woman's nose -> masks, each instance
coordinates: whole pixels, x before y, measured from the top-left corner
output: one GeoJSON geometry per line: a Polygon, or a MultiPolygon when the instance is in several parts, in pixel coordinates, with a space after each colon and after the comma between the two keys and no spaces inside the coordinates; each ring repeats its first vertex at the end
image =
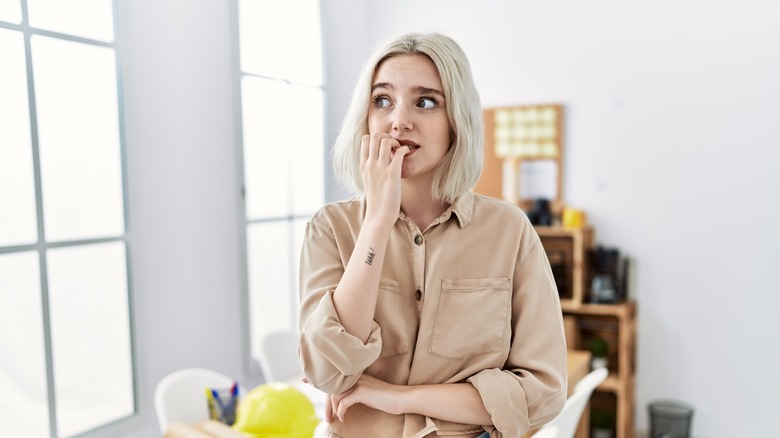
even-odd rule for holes
{"type": "Polygon", "coordinates": [[[392,120],[392,125],[393,131],[410,131],[413,126],[412,122],[411,115],[408,110],[402,107],[398,107],[393,111],[392,120]]]}

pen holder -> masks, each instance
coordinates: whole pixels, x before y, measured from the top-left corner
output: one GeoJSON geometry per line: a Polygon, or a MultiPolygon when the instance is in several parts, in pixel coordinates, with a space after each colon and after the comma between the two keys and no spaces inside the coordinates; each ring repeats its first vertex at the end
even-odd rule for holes
{"type": "Polygon", "coordinates": [[[230,388],[205,388],[208,405],[209,415],[210,419],[219,421],[231,427],[235,422],[238,403],[238,388],[236,383],[230,388]]]}

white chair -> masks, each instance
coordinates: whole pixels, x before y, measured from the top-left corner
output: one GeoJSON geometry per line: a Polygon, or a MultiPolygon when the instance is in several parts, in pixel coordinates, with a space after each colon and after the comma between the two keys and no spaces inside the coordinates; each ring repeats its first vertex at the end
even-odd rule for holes
{"type": "Polygon", "coordinates": [[[172,422],[181,422],[189,424],[194,424],[209,419],[208,404],[204,388],[230,388],[234,382],[234,380],[218,372],[206,369],[190,368],[176,371],[169,374],[158,382],[155,392],[155,408],[160,429],[163,435],[172,422]]]}
{"type": "Polygon", "coordinates": [[[303,373],[298,353],[299,338],[297,333],[289,331],[279,331],[268,334],[261,342],[259,356],[256,358],[260,364],[267,383],[278,382],[291,384],[305,395],[312,401],[318,418],[324,419],[325,404],[327,400],[327,395],[309,384],[302,382],[303,373]]]}
{"type": "Polygon", "coordinates": [[[563,410],[559,415],[536,432],[532,438],[573,438],[575,434],[581,416],[595,388],[606,379],[609,371],[605,368],[597,368],[584,377],[575,385],[573,393],[566,401],[563,410]]]}
{"type": "Polygon", "coordinates": [[[277,331],[269,334],[261,340],[260,353],[258,359],[266,382],[289,382],[300,379],[303,374],[298,355],[298,336],[295,332],[281,331],[277,331]]]}

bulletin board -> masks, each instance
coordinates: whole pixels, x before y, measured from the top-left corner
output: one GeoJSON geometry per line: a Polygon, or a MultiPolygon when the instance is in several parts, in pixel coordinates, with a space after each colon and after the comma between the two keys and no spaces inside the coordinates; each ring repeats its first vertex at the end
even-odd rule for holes
{"type": "Polygon", "coordinates": [[[562,104],[535,104],[485,108],[483,112],[484,134],[484,165],[482,177],[474,189],[476,192],[499,198],[507,198],[507,184],[514,185],[514,192],[507,201],[516,203],[525,209],[529,208],[535,199],[542,198],[548,199],[554,212],[559,214],[563,206],[562,186],[563,182],[563,131],[564,113],[562,104]],[[513,169],[515,173],[510,181],[504,176],[513,169]]]}

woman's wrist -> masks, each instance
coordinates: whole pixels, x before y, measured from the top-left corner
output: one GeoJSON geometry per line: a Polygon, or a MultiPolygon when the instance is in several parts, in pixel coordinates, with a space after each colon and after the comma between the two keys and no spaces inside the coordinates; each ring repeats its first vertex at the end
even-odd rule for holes
{"type": "Polygon", "coordinates": [[[389,232],[397,220],[397,213],[393,216],[385,214],[381,214],[368,212],[365,217],[361,229],[378,233],[386,233],[389,237],[389,232]]]}
{"type": "Polygon", "coordinates": [[[390,413],[397,415],[401,415],[409,413],[418,413],[415,409],[415,399],[414,392],[415,386],[398,385],[394,385],[394,394],[393,399],[397,402],[394,411],[390,413]]]}

